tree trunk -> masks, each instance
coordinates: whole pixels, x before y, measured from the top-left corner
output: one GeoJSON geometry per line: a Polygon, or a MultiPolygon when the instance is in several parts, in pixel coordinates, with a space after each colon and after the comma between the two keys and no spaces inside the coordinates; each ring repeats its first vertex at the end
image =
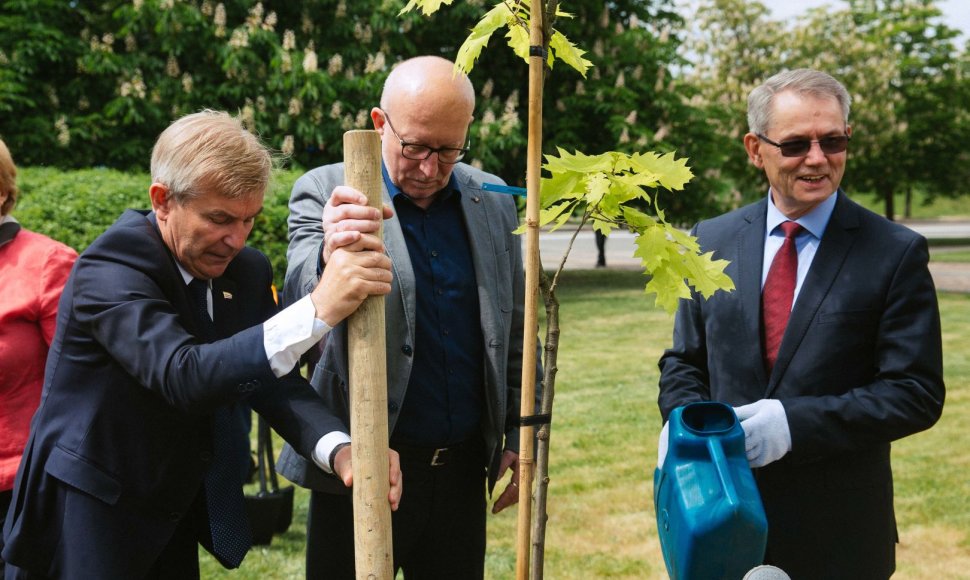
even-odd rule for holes
{"type": "MultiPolygon", "coordinates": [[[[533,525],[533,554],[531,572],[531,580],[541,580],[544,575],[544,551],[546,524],[548,519],[547,510],[548,487],[550,479],[548,475],[551,426],[551,420],[540,427],[538,431],[535,502],[535,515],[533,525]]],[[[548,277],[544,273],[541,277],[541,289],[547,315],[543,367],[542,399],[540,413],[551,418],[555,392],[555,382],[558,369],[557,364],[560,331],[559,322],[559,303],[548,277]]]]}
{"type": "Polygon", "coordinates": [[[893,221],[895,216],[894,197],[894,192],[892,187],[887,187],[881,192],[885,203],[885,216],[888,220],[893,221]]]}

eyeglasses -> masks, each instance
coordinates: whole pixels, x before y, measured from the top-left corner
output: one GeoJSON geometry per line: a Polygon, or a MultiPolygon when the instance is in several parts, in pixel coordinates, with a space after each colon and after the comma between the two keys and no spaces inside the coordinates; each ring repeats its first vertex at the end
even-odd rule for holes
{"type": "Polygon", "coordinates": [[[381,109],[388,126],[395,137],[399,140],[402,150],[402,155],[405,159],[422,161],[428,159],[432,154],[437,153],[439,162],[447,164],[453,164],[457,163],[469,152],[470,140],[466,141],[465,147],[459,148],[433,148],[425,145],[407,142],[402,139],[393,127],[387,113],[381,109]]]}
{"type": "Polygon", "coordinates": [[[847,135],[824,137],[818,140],[801,139],[797,139],[786,141],[779,143],[771,140],[761,134],[755,134],[759,139],[769,144],[779,148],[783,157],[801,157],[806,156],[809,152],[813,143],[817,143],[824,154],[836,154],[846,151],[850,137],[847,135]]]}

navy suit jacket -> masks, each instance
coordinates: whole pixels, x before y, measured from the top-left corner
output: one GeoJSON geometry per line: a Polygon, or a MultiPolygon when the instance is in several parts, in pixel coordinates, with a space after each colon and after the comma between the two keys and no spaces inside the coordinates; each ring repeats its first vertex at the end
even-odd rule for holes
{"type": "Polygon", "coordinates": [[[215,408],[245,400],[299,451],[309,454],[319,438],[330,430],[346,428],[326,408],[297,371],[279,379],[272,373],[264,349],[261,323],[276,311],[271,292],[272,274],[268,259],[256,250],[245,248],[230,264],[221,278],[213,280],[214,317],[219,340],[204,345],[185,282],[150,216],[129,210],[81,255],[64,290],[60,304],[55,338],[50,350],[43,393],[16,481],[4,533],[3,559],[19,568],[57,578],[142,578],[193,505],[212,457],[211,416],[215,408]]]}
{"type": "Polygon", "coordinates": [[[796,578],[886,578],[894,571],[895,522],[893,510],[890,442],[932,426],[940,416],[944,400],[940,322],[935,290],[928,268],[926,239],[865,209],[841,193],[795,304],[770,377],[762,363],[760,300],[767,199],[701,223],[694,229],[703,249],[731,262],[726,271],[736,283],[736,292],[719,292],[707,301],[695,293],[691,301],[682,301],[676,317],[672,347],[662,355],[659,404],[665,422],[672,409],[697,400],[715,400],[738,406],[766,398],[780,399],[785,407],[793,448],[785,458],[755,471],[769,523],[768,559],[796,578]]]}

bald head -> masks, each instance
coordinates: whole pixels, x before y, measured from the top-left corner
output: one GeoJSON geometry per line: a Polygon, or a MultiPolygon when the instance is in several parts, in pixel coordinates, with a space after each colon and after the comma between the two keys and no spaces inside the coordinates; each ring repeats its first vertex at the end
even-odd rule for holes
{"type": "Polygon", "coordinates": [[[429,118],[444,113],[460,113],[468,118],[466,124],[470,123],[475,103],[474,89],[466,74],[455,71],[453,62],[437,56],[421,56],[404,61],[395,67],[386,79],[381,99],[381,108],[390,111],[401,110],[401,114],[410,114],[417,110],[424,111],[429,118]]]}
{"type": "Polygon", "coordinates": [[[449,181],[455,162],[455,152],[469,147],[468,130],[472,120],[475,101],[474,90],[467,76],[461,73],[456,74],[452,62],[436,56],[424,56],[407,60],[395,67],[386,80],[381,99],[381,106],[371,109],[371,118],[382,139],[382,156],[391,181],[419,207],[428,208],[449,181]],[[419,153],[405,154],[405,145],[412,151],[417,147],[419,153]],[[441,152],[446,151],[444,162],[441,152]]]}

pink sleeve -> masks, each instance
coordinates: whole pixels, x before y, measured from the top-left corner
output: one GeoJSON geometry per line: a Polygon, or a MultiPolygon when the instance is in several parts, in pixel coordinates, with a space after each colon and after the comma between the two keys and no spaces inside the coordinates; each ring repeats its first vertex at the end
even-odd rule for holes
{"type": "Polygon", "coordinates": [[[52,244],[47,254],[42,275],[39,303],[40,308],[39,317],[40,324],[45,342],[50,346],[54,336],[58,305],[65,284],[69,276],[72,267],[78,255],[74,249],[62,244],[52,244]]]}

